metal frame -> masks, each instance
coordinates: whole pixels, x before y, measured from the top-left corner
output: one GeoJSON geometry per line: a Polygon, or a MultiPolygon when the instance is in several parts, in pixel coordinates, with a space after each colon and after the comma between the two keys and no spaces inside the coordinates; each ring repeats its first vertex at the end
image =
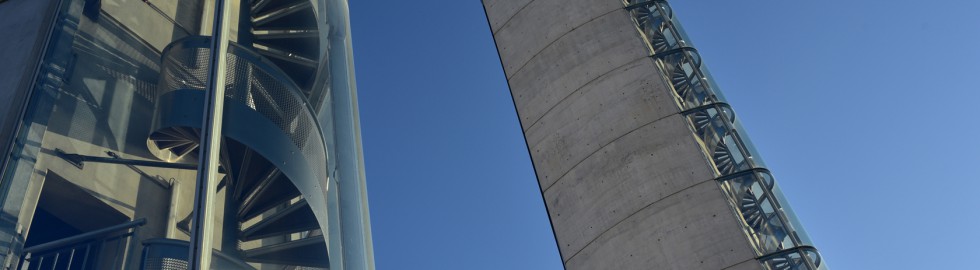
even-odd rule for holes
{"type": "MultiPolygon", "coordinates": [[[[44,259],[53,254],[54,263],[48,268],[53,269],[60,269],[57,264],[61,255],[65,250],[70,251],[67,268],[71,266],[76,252],[84,245],[85,252],[82,263],[83,269],[87,264],[88,257],[94,245],[100,249],[95,255],[101,253],[105,243],[112,240],[116,240],[121,241],[116,244],[117,250],[125,240],[127,247],[123,257],[131,256],[135,254],[136,243],[135,239],[139,234],[139,228],[147,223],[146,218],[140,218],[135,220],[85,233],[25,248],[23,252],[25,254],[22,258],[20,265],[20,269],[39,269],[45,261],[44,259]],[[29,266],[32,260],[37,260],[37,264],[33,267],[29,266]],[[35,259],[33,254],[42,254],[35,259]]],[[[118,253],[113,260],[112,266],[120,266],[120,262],[125,268],[126,259],[120,260],[118,253]]],[[[98,269],[100,265],[98,261],[93,268],[98,269]]]]}
{"type": "Polygon", "coordinates": [[[41,244],[23,249],[25,253],[33,253],[62,246],[96,238],[114,232],[125,229],[135,228],[146,224],[146,218],[140,218],[135,220],[128,222],[112,226],[89,232],[41,244]]]}
{"type": "MultiPolygon", "coordinates": [[[[316,160],[316,153],[308,153],[307,148],[313,152],[320,151],[320,157],[325,159],[326,150],[322,140],[322,129],[314,115],[312,108],[295,84],[279,69],[265,58],[234,43],[229,43],[227,57],[236,59],[236,67],[228,67],[228,72],[233,74],[240,64],[265,73],[273,81],[281,87],[279,94],[281,105],[290,104],[296,108],[293,117],[301,116],[311,121],[307,133],[297,133],[276,125],[272,119],[277,116],[273,109],[267,112],[251,107],[230,92],[226,97],[232,99],[225,104],[225,112],[227,116],[223,121],[224,137],[251,147],[256,153],[269,160],[299,189],[314,208],[314,213],[319,213],[321,218],[325,218],[323,211],[317,211],[316,205],[326,205],[324,195],[317,194],[326,184],[327,176],[319,174],[311,161],[316,160]],[[305,146],[295,141],[290,134],[297,134],[310,138],[305,146]]],[[[173,102],[194,110],[195,105],[181,100],[200,100],[195,98],[187,98],[204,96],[206,90],[196,82],[195,85],[184,85],[170,86],[158,97],[161,102],[173,102]]],[[[185,50],[201,51],[208,42],[208,38],[195,36],[172,44],[164,50],[164,59],[168,59],[168,54],[180,54],[185,50]]],[[[180,126],[186,127],[201,126],[201,118],[194,117],[197,113],[185,116],[178,116],[161,121],[157,128],[180,126]]],[[[327,224],[322,220],[318,220],[319,224],[327,224]]],[[[209,55],[208,51],[200,55],[209,55]]]]}
{"type": "Polygon", "coordinates": [[[815,247],[808,245],[802,245],[797,247],[791,248],[785,250],[762,256],[756,258],[760,261],[767,262],[771,262],[777,258],[784,258],[784,256],[794,253],[799,254],[801,258],[805,265],[811,269],[818,269],[822,263],[819,253],[815,247]],[[807,255],[807,252],[812,252],[818,257],[812,258],[807,255]]]}
{"type": "Polygon", "coordinates": [[[110,151],[105,152],[112,157],[101,157],[77,154],[69,154],[60,149],[55,149],[55,155],[81,170],[84,166],[84,162],[100,163],[115,164],[131,166],[141,166],[163,168],[189,170],[197,170],[198,164],[173,163],[158,161],[145,160],[125,159],[118,157],[118,155],[110,151]]]}
{"type": "Polygon", "coordinates": [[[663,58],[670,55],[678,53],[687,52],[691,52],[699,56],[697,58],[698,61],[695,61],[695,66],[699,68],[701,67],[701,63],[699,54],[696,48],[692,47],[681,47],[653,54],[649,57],[658,58],[663,58]]]}

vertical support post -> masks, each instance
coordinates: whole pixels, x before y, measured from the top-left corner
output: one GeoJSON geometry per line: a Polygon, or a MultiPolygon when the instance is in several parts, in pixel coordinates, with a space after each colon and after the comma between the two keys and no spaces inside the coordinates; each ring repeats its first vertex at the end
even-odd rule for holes
{"type": "Polygon", "coordinates": [[[23,269],[29,269],[32,258],[32,254],[31,253],[27,253],[22,261],[20,266],[22,270],[23,269]]]}
{"type": "Polygon", "coordinates": [[[135,254],[138,243],[141,242],[139,238],[139,231],[141,226],[137,226],[132,228],[132,230],[128,238],[125,258],[121,269],[132,269],[133,262],[137,261],[139,260],[135,258],[135,254]]]}
{"type": "Polygon", "coordinates": [[[239,201],[235,195],[238,192],[237,187],[237,181],[242,181],[242,179],[234,179],[234,183],[231,178],[228,178],[225,187],[224,211],[222,227],[223,234],[222,236],[221,249],[224,254],[232,257],[244,261],[244,254],[238,251],[238,234],[240,231],[240,224],[238,221],[238,209],[241,207],[239,201]]]}
{"type": "Polygon", "coordinates": [[[77,249],[77,247],[73,247],[70,252],[68,261],[66,265],[67,265],[67,268],[65,269],[70,269],[72,264],[74,260],[74,256],[77,249]]]}
{"type": "MultiPolygon", "coordinates": [[[[113,253],[114,255],[112,263],[112,267],[119,269],[124,269],[125,252],[121,251],[124,241],[126,241],[126,236],[124,235],[118,238],[117,243],[115,249],[113,253]],[[121,256],[122,255],[122,259],[123,263],[120,265],[121,256]]],[[[55,263],[57,263],[57,254],[55,258],[56,259],[55,263]]],[[[51,269],[54,270],[54,268],[51,269]]]]}
{"type": "Polygon", "coordinates": [[[87,267],[88,259],[90,254],[91,246],[92,244],[90,243],[86,245],[86,247],[84,255],[82,258],[82,264],[81,264],[83,269],[87,267]]]}
{"type": "Polygon", "coordinates": [[[168,214],[167,223],[166,238],[175,239],[177,225],[178,221],[177,206],[180,203],[179,198],[180,182],[172,177],[170,181],[171,184],[169,189],[171,197],[170,208],[168,214]]]}
{"type": "Polygon", "coordinates": [[[60,252],[54,254],[53,263],[51,269],[56,269],[58,261],[60,257],[60,252]]]}
{"type": "Polygon", "coordinates": [[[95,258],[93,258],[94,260],[94,265],[93,269],[104,269],[100,267],[102,264],[104,260],[102,259],[100,255],[105,253],[105,249],[106,239],[103,238],[103,239],[99,241],[97,245],[96,245],[98,249],[96,253],[94,254],[95,258]]]}
{"type": "Polygon", "coordinates": [[[238,29],[237,33],[236,42],[240,45],[247,46],[245,47],[251,46],[254,41],[254,38],[252,32],[252,20],[248,19],[252,17],[251,2],[253,1],[245,0],[232,0],[237,1],[240,7],[238,17],[239,15],[238,29]]]}
{"type": "Polygon", "coordinates": [[[201,141],[199,152],[198,172],[196,181],[191,236],[188,265],[191,270],[210,269],[211,265],[213,220],[215,199],[218,181],[217,176],[221,142],[226,68],[226,59],[228,43],[227,37],[229,12],[228,2],[224,0],[214,0],[214,11],[208,75],[208,86],[206,90],[201,141]]]}

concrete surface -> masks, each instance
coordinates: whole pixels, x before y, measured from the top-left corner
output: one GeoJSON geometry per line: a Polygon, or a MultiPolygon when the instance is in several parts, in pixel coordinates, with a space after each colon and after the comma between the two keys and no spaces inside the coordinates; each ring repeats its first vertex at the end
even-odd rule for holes
{"type": "Polygon", "coordinates": [[[727,201],[716,195],[721,192],[717,184],[707,181],[681,191],[639,211],[610,229],[584,249],[566,261],[566,269],[656,269],[679,270],[704,269],[723,269],[754,258],[754,254],[749,247],[745,236],[739,227],[734,225],[735,218],[732,214],[727,201]]]}
{"type": "Polygon", "coordinates": [[[483,0],[492,30],[554,229],[565,269],[763,269],[729,201],[715,180],[715,173],[686,119],[681,115],[671,90],[621,2],[614,0],[533,0],[527,1],[483,0]]]}
{"type": "MultiPolygon", "coordinates": [[[[41,45],[52,20],[51,16],[56,11],[55,0],[12,0],[0,3],[0,22],[0,56],[0,87],[0,153],[7,153],[8,142],[19,119],[19,115],[22,110],[27,90],[33,80],[33,76],[41,53],[41,45]]],[[[0,162],[5,162],[7,156],[2,156],[0,162]]]]}

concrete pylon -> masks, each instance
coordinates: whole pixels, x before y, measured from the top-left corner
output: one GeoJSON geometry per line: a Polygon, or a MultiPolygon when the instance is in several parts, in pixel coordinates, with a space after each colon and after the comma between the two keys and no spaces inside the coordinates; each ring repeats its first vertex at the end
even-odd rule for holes
{"type": "Polygon", "coordinates": [[[703,269],[764,269],[738,215],[716,179],[716,171],[686,119],[660,69],[621,0],[483,0],[484,5],[548,210],[564,265],[569,270],[590,269],[668,269],[680,270],[703,269]]]}

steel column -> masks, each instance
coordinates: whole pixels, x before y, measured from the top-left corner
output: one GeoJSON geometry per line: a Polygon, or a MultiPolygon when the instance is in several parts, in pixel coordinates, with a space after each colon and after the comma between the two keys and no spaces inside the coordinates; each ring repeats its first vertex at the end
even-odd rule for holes
{"type": "Polygon", "coordinates": [[[217,175],[222,134],[221,129],[223,115],[227,49],[228,45],[228,21],[230,9],[226,0],[215,0],[209,66],[206,92],[202,125],[202,134],[199,152],[199,164],[195,190],[191,238],[189,248],[188,267],[193,270],[204,269],[210,269],[211,265],[214,205],[218,182],[217,175]]]}

